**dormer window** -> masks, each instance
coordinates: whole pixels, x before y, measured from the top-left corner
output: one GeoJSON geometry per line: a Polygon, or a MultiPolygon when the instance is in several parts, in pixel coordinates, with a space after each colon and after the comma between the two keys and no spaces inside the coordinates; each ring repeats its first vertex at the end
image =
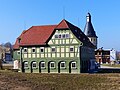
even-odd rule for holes
{"type": "Polygon", "coordinates": [[[20,43],[21,39],[22,38],[18,38],[18,43],[20,43]]]}

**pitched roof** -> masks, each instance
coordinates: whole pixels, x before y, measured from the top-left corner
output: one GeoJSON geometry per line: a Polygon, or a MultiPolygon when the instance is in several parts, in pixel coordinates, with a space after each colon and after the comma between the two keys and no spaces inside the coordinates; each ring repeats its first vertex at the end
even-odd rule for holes
{"type": "Polygon", "coordinates": [[[66,20],[64,18],[58,25],[54,25],[38,26],[33,26],[27,30],[23,31],[21,35],[18,37],[14,46],[14,49],[18,49],[20,45],[21,46],[25,46],[40,45],[46,45],[47,42],[50,38],[54,31],[54,30],[59,29],[68,29],[72,31],[75,36],[76,36],[78,40],[82,41],[85,46],[94,47],[94,46],[89,40],[85,34],[81,31],[81,29],[75,26],[66,20]],[[20,39],[20,44],[19,42],[20,39]]]}
{"type": "Polygon", "coordinates": [[[86,17],[88,19],[85,26],[84,31],[85,35],[89,37],[96,37],[97,39],[97,37],[92,24],[91,21],[91,16],[89,12],[86,17]]]}
{"type": "Polygon", "coordinates": [[[95,47],[89,40],[87,36],[83,33],[81,29],[67,21],[68,20],[64,20],[66,23],[68,27],[68,30],[69,28],[72,32],[77,38],[79,40],[83,43],[84,46],[92,47],[95,48],[95,47]]]}
{"type": "Polygon", "coordinates": [[[66,20],[64,18],[56,27],[55,29],[64,29],[69,28],[69,27],[66,20]]]}
{"type": "Polygon", "coordinates": [[[22,32],[22,34],[18,37],[14,46],[14,49],[18,49],[20,45],[21,46],[25,46],[40,45],[45,45],[46,43],[46,42],[53,32],[55,27],[57,26],[55,25],[47,25],[43,26],[33,26],[27,30],[22,32]],[[20,38],[20,42],[19,44],[19,40],[20,38]]]}

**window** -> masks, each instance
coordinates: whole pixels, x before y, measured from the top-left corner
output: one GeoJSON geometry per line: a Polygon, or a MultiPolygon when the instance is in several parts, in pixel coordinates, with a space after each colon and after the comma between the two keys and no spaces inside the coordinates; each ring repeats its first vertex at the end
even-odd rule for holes
{"type": "Polygon", "coordinates": [[[37,67],[37,63],[35,62],[33,62],[32,65],[33,68],[36,68],[37,67]]]}
{"type": "Polygon", "coordinates": [[[28,68],[28,62],[26,60],[24,63],[24,68],[28,68]]]}
{"type": "Polygon", "coordinates": [[[55,62],[51,62],[50,65],[51,68],[55,68],[55,62]]]}
{"type": "Polygon", "coordinates": [[[20,53],[20,51],[17,51],[18,56],[20,53]]]}
{"type": "Polygon", "coordinates": [[[66,38],[70,38],[70,35],[68,34],[66,34],[66,38]]]}
{"type": "Polygon", "coordinates": [[[70,52],[74,52],[74,48],[72,47],[70,47],[70,52]]]}
{"type": "Polygon", "coordinates": [[[65,62],[61,62],[60,65],[61,68],[65,68],[65,62]]]}
{"type": "Polygon", "coordinates": [[[32,52],[35,53],[36,51],[36,49],[34,48],[32,48],[32,52]]]}
{"type": "Polygon", "coordinates": [[[59,38],[61,38],[61,34],[59,34],[59,38]]]}
{"type": "Polygon", "coordinates": [[[45,68],[45,62],[41,62],[41,68],[45,68]]]}
{"type": "Polygon", "coordinates": [[[72,62],[71,65],[72,68],[76,68],[76,62],[72,62]]]}
{"type": "Polygon", "coordinates": [[[58,38],[58,35],[55,35],[55,38],[58,38]]]}
{"type": "Polygon", "coordinates": [[[41,53],[45,52],[44,51],[44,47],[41,47],[40,50],[41,53]]]}
{"type": "Polygon", "coordinates": [[[24,48],[24,53],[27,53],[27,48],[24,48]]]}
{"type": "Polygon", "coordinates": [[[51,51],[54,52],[56,52],[56,48],[54,47],[52,47],[51,51]]]}
{"type": "Polygon", "coordinates": [[[64,33],[63,35],[62,33],[62,38],[66,38],[64,33]]]}

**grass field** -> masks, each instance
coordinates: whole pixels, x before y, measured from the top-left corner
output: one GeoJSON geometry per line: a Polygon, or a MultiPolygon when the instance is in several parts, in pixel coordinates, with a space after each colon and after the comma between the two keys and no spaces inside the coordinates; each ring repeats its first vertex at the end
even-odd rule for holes
{"type": "Polygon", "coordinates": [[[0,90],[119,90],[120,88],[120,74],[37,74],[29,73],[31,74],[20,73],[8,71],[0,71],[0,90]]]}

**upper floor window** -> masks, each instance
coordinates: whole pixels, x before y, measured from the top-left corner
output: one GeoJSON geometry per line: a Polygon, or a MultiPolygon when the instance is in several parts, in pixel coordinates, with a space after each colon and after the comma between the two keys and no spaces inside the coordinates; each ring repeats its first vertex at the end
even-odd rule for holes
{"type": "Polygon", "coordinates": [[[68,34],[57,34],[56,33],[55,38],[60,38],[58,39],[65,38],[70,38],[70,35],[68,34]]]}
{"type": "Polygon", "coordinates": [[[62,33],[62,38],[66,38],[64,33],[63,35],[62,33]]]}
{"type": "Polygon", "coordinates": [[[20,51],[17,51],[17,54],[20,55],[20,51]]]}
{"type": "Polygon", "coordinates": [[[58,38],[58,35],[56,33],[55,38],[58,38]]]}
{"type": "Polygon", "coordinates": [[[66,38],[70,38],[70,35],[68,34],[66,34],[66,38]]]}
{"type": "Polygon", "coordinates": [[[24,48],[24,53],[27,53],[27,48],[24,48]]]}
{"type": "Polygon", "coordinates": [[[61,36],[63,35],[59,34],[59,38],[61,38],[61,36]]]}
{"type": "Polygon", "coordinates": [[[36,51],[36,49],[34,48],[32,48],[32,52],[35,53],[36,51]]]}
{"type": "Polygon", "coordinates": [[[56,52],[56,48],[54,47],[52,47],[51,50],[52,52],[56,52]]]}
{"type": "Polygon", "coordinates": [[[45,52],[44,51],[44,47],[41,47],[40,50],[41,53],[45,52]]]}
{"type": "Polygon", "coordinates": [[[74,52],[74,47],[70,47],[70,52],[74,52]]]}

